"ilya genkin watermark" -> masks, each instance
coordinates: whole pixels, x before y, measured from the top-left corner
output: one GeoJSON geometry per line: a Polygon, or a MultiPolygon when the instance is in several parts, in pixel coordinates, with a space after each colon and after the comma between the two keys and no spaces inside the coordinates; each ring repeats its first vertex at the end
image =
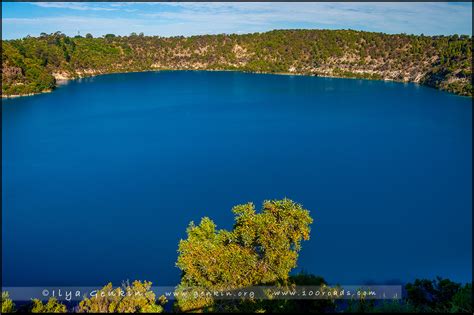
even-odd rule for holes
{"type": "MultiPolygon", "coordinates": [[[[182,298],[191,299],[211,298],[215,300],[237,300],[241,299],[280,300],[349,300],[358,299],[391,300],[402,298],[402,285],[338,285],[336,286],[293,286],[289,287],[273,286],[254,286],[242,288],[224,289],[226,288],[214,289],[199,287],[179,288],[168,286],[154,286],[149,289],[158,297],[164,296],[168,301],[182,298]]],[[[140,297],[145,293],[127,290],[122,287],[117,287],[121,290],[102,291],[103,286],[85,287],[2,287],[2,291],[7,291],[11,299],[15,301],[28,301],[35,299],[45,301],[51,298],[55,298],[59,301],[76,302],[84,299],[126,297],[140,297]]]]}

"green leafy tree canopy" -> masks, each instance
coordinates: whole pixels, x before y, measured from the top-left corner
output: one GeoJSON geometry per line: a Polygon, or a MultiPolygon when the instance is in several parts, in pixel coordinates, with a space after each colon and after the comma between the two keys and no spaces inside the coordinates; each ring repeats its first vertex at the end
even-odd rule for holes
{"type": "MultiPolygon", "coordinates": [[[[180,241],[178,250],[179,254],[177,265],[182,271],[182,278],[178,290],[184,291],[190,288],[223,289],[232,289],[255,285],[273,283],[287,280],[290,272],[296,265],[299,252],[301,248],[301,241],[309,239],[312,220],[309,212],[300,205],[288,199],[264,201],[261,213],[256,213],[254,205],[250,203],[235,206],[232,211],[236,216],[235,223],[232,231],[216,230],[216,226],[210,218],[203,218],[197,227],[192,221],[187,230],[188,238],[180,241]]],[[[209,304],[209,300],[192,302],[186,299],[178,299],[178,308],[182,310],[194,309],[209,304]]]]}

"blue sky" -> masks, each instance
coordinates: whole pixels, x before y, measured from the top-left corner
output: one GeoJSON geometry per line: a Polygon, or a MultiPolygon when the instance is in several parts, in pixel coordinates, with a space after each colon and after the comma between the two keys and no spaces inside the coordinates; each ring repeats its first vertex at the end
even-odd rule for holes
{"type": "Polygon", "coordinates": [[[156,3],[110,2],[106,3],[70,2],[47,2],[25,3],[2,2],[2,39],[20,38],[27,35],[36,36],[43,32],[50,33],[58,31],[71,35],[91,33],[97,37],[111,32],[120,35],[127,35],[133,32],[164,36],[228,33],[243,33],[260,32],[276,29],[301,28],[348,29],[383,32],[433,35],[464,34],[472,35],[472,2],[453,3],[443,2],[397,3],[393,2],[379,3],[372,2],[358,3],[341,2],[289,3],[227,3],[223,2],[207,3],[180,3],[176,2],[156,3]]]}

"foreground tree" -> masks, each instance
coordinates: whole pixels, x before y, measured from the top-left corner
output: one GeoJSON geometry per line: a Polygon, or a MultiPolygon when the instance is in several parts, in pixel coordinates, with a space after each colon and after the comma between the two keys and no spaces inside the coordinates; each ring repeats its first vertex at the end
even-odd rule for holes
{"type": "Polygon", "coordinates": [[[9,293],[7,292],[2,292],[1,303],[1,313],[11,313],[15,311],[15,305],[11,299],[10,300],[9,293]]]}
{"type": "Polygon", "coordinates": [[[56,298],[50,298],[47,303],[43,304],[43,302],[37,299],[33,300],[29,310],[32,313],[67,313],[67,307],[63,304],[59,302],[58,302],[56,298]]]}
{"type": "Polygon", "coordinates": [[[438,277],[434,280],[422,279],[416,279],[413,283],[409,283],[406,285],[407,297],[407,301],[414,306],[417,312],[449,312],[452,307],[452,298],[461,290],[461,284],[453,282],[451,280],[438,277]]]}
{"type": "Polygon", "coordinates": [[[380,313],[466,313],[472,314],[472,284],[467,284],[463,286],[448,279],[438,277],[434,280],[426,279],[416,279],[413,283],[409,283],[405,286],[406,292],[406,296],[400,300],[386,301],[375,303],[373,300],[369,301],[359,300],[351,302],[343,311],[347,313],[353,312],[380,313]]]}
{"type": "Polygon", "coordinates": [[[235,206],[232,210],[237,217],[232,231],[221,230],[217,231],[214,222],[208,218],[203,218],[197,227],[192,221],[187,230],[188,238],[180,241],[178,250],[179,254],[177,265],[182,271],[182,277],[181,282],[177,289],[178,293],[176,306],[181,311],[186,311],[207,308],[214,304],[212,297],[199,297],[184,295],[191,290],[231,290],[256,285],[272,284],[288,280],[289,273],[296,265],[298,254],[301,248],[301,240],[309,240],[311,219],[309,212],[300,205],[288,199],[264,201],[262,212],[257,214],[252,203],[235,206]]]}
{"type": "Polygon", "coordinates": [[[145,313],[160,313],[164,310],[162,305],[166,303],[166,301],[162,296],[157,302],[155,294],[151,289],[152,283],[146,281],[142,282],[138,281],[134,281],[132,285],[125,284],[121,287],[113,288],[112,283],[108,284],[100,290],[91,298],[86,298],[79,303],[78,312],[81,313],[134,313],[138,312],[145,313]]]}
{"type": "Polygon", "coordinates": [[[454,313],[473,313],[473,308],[472,306],[473,300],[472,283],[468,284],[465,284],[453,297],[451,301],[450,310],[450,311],[454,313]]]}

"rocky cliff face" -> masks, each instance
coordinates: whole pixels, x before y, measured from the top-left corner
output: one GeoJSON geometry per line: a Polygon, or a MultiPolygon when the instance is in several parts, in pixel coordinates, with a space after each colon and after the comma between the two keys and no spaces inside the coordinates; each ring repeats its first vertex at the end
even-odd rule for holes
{"type": "Polygon", "coordinates": [[[472,55],[472,38],[467,36],[440,36],[436,37],[397,35],[351,31],[301,30],[289,30],[241,35],[216,35],[166,38],[141,36],[93,38],[71,38],[59,33],[41,37],[2,42],[3,70],[2,76],[3,94],[17,94],[40,91],[54,86],[55,81],[105,73],[167,69],[186,70],[234,70],[273,73],[286,73],[325,76],[379,79],[419,83],[463,95],[472,95],[471,61],[472,55]]]}

